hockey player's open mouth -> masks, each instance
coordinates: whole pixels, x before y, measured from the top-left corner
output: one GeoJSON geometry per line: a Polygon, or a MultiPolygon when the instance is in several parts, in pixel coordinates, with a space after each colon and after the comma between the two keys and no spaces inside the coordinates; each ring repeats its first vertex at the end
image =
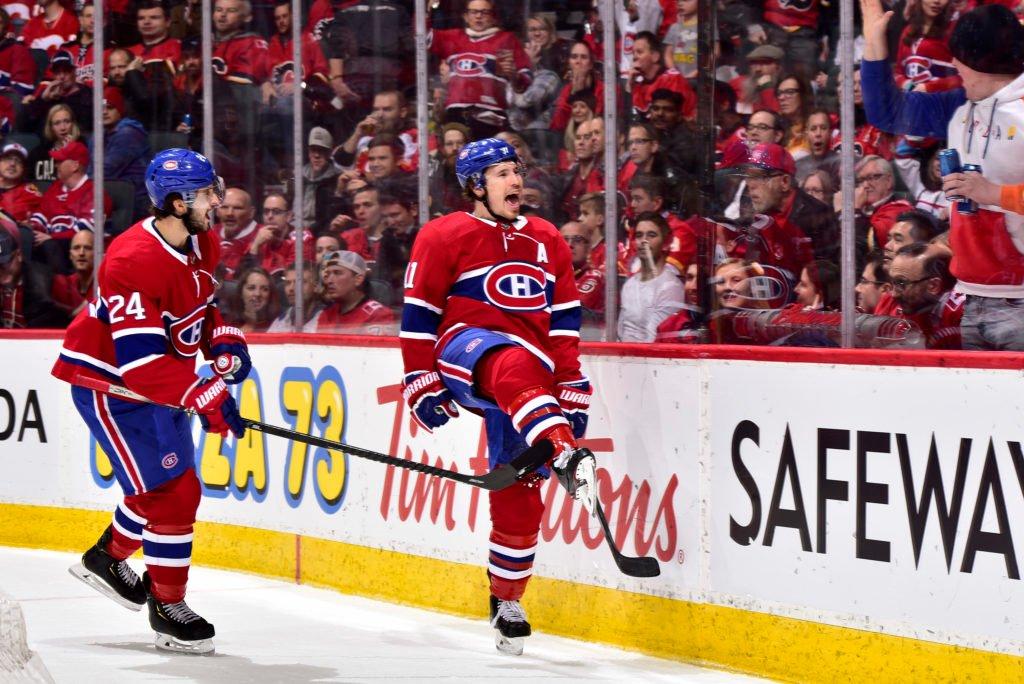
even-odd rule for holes
{"type": "Polygon", "coordinates": [[[521,205],[521,198],[519,193],[513,193],[506,195],[505,202],[506,206],[510,209],[517,214],[521,205]]]}

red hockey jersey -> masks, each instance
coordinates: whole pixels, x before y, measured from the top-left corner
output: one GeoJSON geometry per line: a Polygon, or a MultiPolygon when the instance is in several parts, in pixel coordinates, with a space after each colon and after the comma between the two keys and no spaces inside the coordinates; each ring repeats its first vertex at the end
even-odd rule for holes
{"type": "Polygon", "coordinates": [[[20,224],[28,222],[31,216],[40,206],[43,195],[34,183],[24,182],[12,188],[4,190],[0,188],[0,209],[20,224]]]}
{"type": "Polygon", "coordinates": [[[817,28],[821,4],[819,0],[766,0],[764,4],[764,20],[784,29],[795,29],[803,27],[817,28]]]}
{"type": "Polygon", "coordinates": [[[22,44],[17,42],[11,35],[0,41],[0,90],[14,92],[21,96],[25,96],[33,93],[36,74],[36,65],[28,49],[22,44]]]}
{"type": "Polygon", "coordinates": [[[214,73],[230,82],[260,85],[269,78],[270,70],[267,42],[260,36],[253,33],[243,32],[223,40],[217,40],[214,44],[212,64],[214,73]]]}
{"type": "MultiPolygon", "coordinates": [[[[61,46],[61,49],[66,51],[71,55],[75,65],[76,73],[76,80],[81,83],[91,87],[93,82],[93,54],[94,42],[83,48],[78,41],[72,41],[61,46]]],[[[104,56],[105,64],[109,57],[110,50],[104,50],[104,56]]],[[[52,74],[48,69],[43,79],[52,79],[52,74]]]]}
{"type": "Polygon", "coordinates": [[[557,382],[580,378],[579,351],[580,303],[568,246],[552,223],[537,217],[520,217],[510,226],[503,226],[467,213],[454,213],[428,222],[416,237],[406,274],[400,340],[406,373],[435,369],[435,347],[441,347],[448,337],[464,327],[478,327],[501,334],[533,353],[555,376],[557,382]]]}
{"type": "MultiPolygon", "coordinates": [[[[48,233],[52,238],[69,239],[80,229],[94,230],[93,204],[93,180],[84,175],[75,188],[68,188],[59,181],[53,182],[43,195],[38,209],[29,217],[29,225],[35,230],[48,233]]],[[[104,203],[105,216],[110,216],[112,205],[111,198],[105,194],[104,203]]]]}
{"type": "Polygon", "coordinates": [[[695,118],[697,100],[696,95],[686,78],[680,73],[674,69],[664,69],[652,80],[643,79],[632,84],[632,102],[634,110],[644,116],[649,110],[653,93],[658,90],[664,89],[679,93],[682,98],[681,114],[686,120],[695,118]]]}
{"type": "Polygon", "coordinates": [[[101,265],[98,278],[100,296],[79,314],[68,329],[57,361],[52,371],[57,378],[73,383],[76,375],[121,382],[129,388],[158,402],[180,405],[184,397],[198,382],[195,358],[200,351],[209,359],[209,339],[224,325],[215,303],[216,281],[212,275],[220,258],[216,238],[207,232],[190,238],[187,251],[182,252],[169,245],[155,228],[154,218],[147,218],[133,226],[113,241],[101,265]]]}
{"type": "Polygon", "coordinates": [[[944,39],[926,37],[917,39],[908,45],[904,42],[910,27],[904,29],[899,42],[896,62],[894,66],[896,84],[901,88],[910,89],[923,84],[927,92],[936,92],[954,89],[962,85],[962,80],[952,63],[952,56],[948,43],[948,36],[944,39]]]}
{"type": "Polygon", "coordinates": [[[602,270],[586,265],[574,271],[577,289],[579,293],[581,306],[595,313],[603,313],[605,306],[605,278],[602,270]]]}
{"type": "Polygon", "coordinates": [[[33,17],[26,23],[21,32],[20,39],[28,49],[45,50],[51,57],[62,44],[75,39],[79,30],[79,21],[72,11],[62,9],[60,15],[52,22],[47,22],[43,14],[33,17]]]}
{"type": "Polygon", "coordinates": [[[500,31],[479,39],[471,38],[464,29],[432,30],[430,52],[446,62],[450,69],[446,107],[462,108],[471,106],[502,112],[508,108],[506,92],[509,85],[516,85],[518,90],[530,83],[530,61],[517,37],[509,31],[500,31]],[[497,74],[497,54],[504,49],[512,52],[517,73],[517,83],[512,84],[505,78],[497,74]]]}
{"type": "Polygon", "coordinates": [[[136,57],[141,57],[146,68],[155,65],[162,65],[167,69],[170,76],[176,75],[181,61],[181,40],[169,37],[152,44],[139,43],[126,48],[136,57]]]}
{"type": "MultiPolygon", "coordinates": [[[[268,42],[268,57],[270,68],[270,80],[275,85],[294,81],[292,42],[290,37],[286,40],[279,34],[275,34],[268,42]]],[[[329,68],[319,42],[308,32],[302,34],[303,79],[316,73],[326,78],[329,68]]]]}
{"type": "Polygon", "coordinates": [[[396,321],[395,315],[389,308],[378,302],[365,297],[357,306],[346,312],[342,313],[339,306],[335,304],[328,307],[322,311],[316,316],[315,331],[319,333],[344,333],[351,334],[384,335],[393,334],[396,321]]]}

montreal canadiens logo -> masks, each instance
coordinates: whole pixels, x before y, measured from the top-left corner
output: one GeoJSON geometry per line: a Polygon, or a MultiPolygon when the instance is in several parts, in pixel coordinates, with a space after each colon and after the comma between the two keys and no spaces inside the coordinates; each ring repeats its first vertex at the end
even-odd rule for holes
{"type": "Polygon", "coordinates": [[[168,160],[162,163],[163,169],[171,171],[178,169],[178,162],[174,160],[168,160]]]}
{"type": "Polygon", "coordinates": [[[484,55],[473,53],[464,53],[457,59],[453,61],[453,70],[458,74],[466,76],[481,75],[487,72],[486,67],[489,59],[484,55]]]}
{"type": "Polygon", "coordinates": [[[188,315],[169,324],[170,339],[173,347],[178,354],[185,357],[192,357],[197,354],[202,336],[204,321],[205,307],[198,308],[188,315]]]}
{"type": "Polygon", "coordinates": [[[926,82],[932,78],[931,65],[932,67],[932,60],[918,55],[914,55],[907,58],[904,63],[905,74],[914,84],[926,82]]]}
{"type": "Polygon", "coordinates": [[[484,277],[483,286],[485,295],[489,302],[502,309],[514,311],[539,311],[548,306],[546,291],[546,272],[538,266],[524,262],[505,262],[492,267],[484,277]]]}
{"type": "Polygon", "coordinates": [[[161,464],[164,469],[170,469],[174,467],[178,463],[179,459],[175,453],[170,453],[163,457],[161,464]]]}

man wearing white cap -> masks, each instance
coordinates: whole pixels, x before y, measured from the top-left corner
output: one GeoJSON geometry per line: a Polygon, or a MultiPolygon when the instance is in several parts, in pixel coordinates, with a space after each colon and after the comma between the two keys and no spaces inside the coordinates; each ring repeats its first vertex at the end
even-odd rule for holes
{"type": "Polygon", "coordinates": [[[367,290],[368,267],[365,260],[358,254],[352,251],[341,250],[326,254],[322,268],[323,297],[330,303],[316,318],[315,332],[326,332],[375,335],[394,334],[397,328],[395,315],[385,306],[369,297],[367,290]]]}
{"type": "Polygon", "coordinates": [[[302,209],[302,227],[314,224],[316,219],[317,194],[323,185],[327,190],[334,188],[335,180],[341,171],[334,163],[331,158],[334,142],[332,135],[327,129],[320,127],[315,127],[310,130],[307,146],[307,158],[308,162],[303,168],[304,187],[302,209]]]}
{"type": "Polygon", "coordinates": [[[19,223],[27,222],[28,218],[40,205],[42,194],[34,183],[26,182],[25,178],[28,153],[24,147],[16,143],[7,143],[0,151],[0,209],[19,223]]]}

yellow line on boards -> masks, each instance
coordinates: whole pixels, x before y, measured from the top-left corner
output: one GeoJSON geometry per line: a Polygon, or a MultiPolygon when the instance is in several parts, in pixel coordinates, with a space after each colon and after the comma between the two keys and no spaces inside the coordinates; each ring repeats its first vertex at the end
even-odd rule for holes
{"type": "MultiPolygon", "coordinates": [[[[977,680],[982,681],[1024,681],[1024,658],[709,604],[679,601],[535,576],[524,603],[531,622],[539,631],[612,645],[653,655],[790,681],[819,682],[846,680],[881,682],[977,680]]],[[[196,527],[193,561],[200,564],[280,578],[349,593],[472,617],[483,617],[486,612],[487,581],[484,568],[317,538],[226,524],[199,522],[196,527]]],[[[81,552],[93,544],[110,520],[112,512],[0,503],[0,545],[81,552]]]]}

